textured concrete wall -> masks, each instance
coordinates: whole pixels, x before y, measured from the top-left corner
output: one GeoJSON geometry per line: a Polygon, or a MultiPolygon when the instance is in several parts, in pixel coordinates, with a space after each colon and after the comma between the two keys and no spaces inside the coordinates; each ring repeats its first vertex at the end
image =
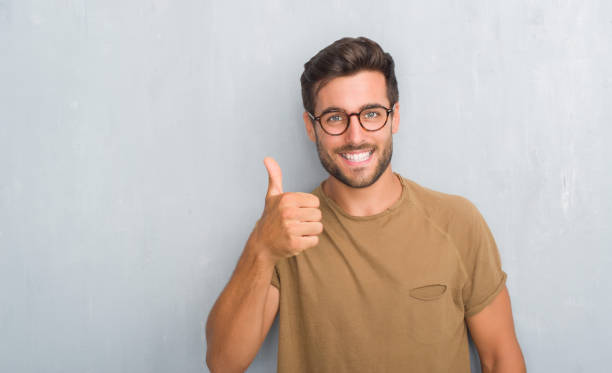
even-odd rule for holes
{"type": "MultiPolygon", "coordinates": [[[[494,233],[508,278],[518,337],[530,372],[602,372],[608,354],[611,331],[612,199],[612,96],[612,3],[608,1],[354,1],[186,1],[0,0],[0,359],[0,372],[206,372],[204,326],[208,312],[229,278],[255,220],[260,216],[268,181],[262,158],[273,155],[282,168],[285,191],[311,191],[326,175],[302,126],[299,78],[304,62],[322,47],[343,36],[369,36],[395,57],[400,90],[401,126],[394,138],[393,169],[425,186],[469,198],[478,206],[494,233]]],[[[277,321],[248,372],[268,372],[276,370],[277,321]]]]}

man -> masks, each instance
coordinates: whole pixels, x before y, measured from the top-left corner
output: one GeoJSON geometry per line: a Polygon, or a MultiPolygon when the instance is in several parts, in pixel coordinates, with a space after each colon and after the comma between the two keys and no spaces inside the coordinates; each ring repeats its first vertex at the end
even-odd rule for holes
{"type": "Polygon", "coordinates": [[[281,169],[272,158],[263,159],[270,178],[264,211],[250,236],[232,277],[212,309],[207,322],[207,363],[212,372],[242,372],[250,365],[265,338],[277,312],[279,316],[278,373],[316,372],[469,372],[468,328],[477,347],[484,372],[525,372],[525,363],[515,335],[510,303],[497,247],[488,226],[474,204],[465,198],[428,189],[391,170],[392,135],[398,131],[400,122],[398,92],[393,60],[378,44],[366,38],[345,38],[332,43],[307,62],[301,79],[304,108],[303,119],[308,136],[316,145],[320,161],[330,176],[310,193],[283,193],[281,169]]]}

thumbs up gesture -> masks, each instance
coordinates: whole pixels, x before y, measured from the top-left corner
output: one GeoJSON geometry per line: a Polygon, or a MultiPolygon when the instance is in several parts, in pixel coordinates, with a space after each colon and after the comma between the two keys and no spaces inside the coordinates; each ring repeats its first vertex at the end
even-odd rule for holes
{"type": "Polygon", "coordinates": [[[321,214],[318,197],[309,193],[293,192],[283,193],[282,180],[282,172],[276,161],[270,157],[265,157],[264,163],[268,173],[269,179],[263,214],[257,223],[252,235],[260,249],[275,263],[280,259],[300,254],[304,250],[316,245],[318,241],[318,236],[322,231],[321,214]]]}

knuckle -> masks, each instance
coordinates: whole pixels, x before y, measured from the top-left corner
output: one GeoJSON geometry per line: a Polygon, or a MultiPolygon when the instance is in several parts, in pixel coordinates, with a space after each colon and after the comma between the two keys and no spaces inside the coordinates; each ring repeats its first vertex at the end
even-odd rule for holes
{"type": "Polygon", "coordinates": [[[291,223],[289,220],[282,220],[281,225],[284,230],[287,231],[290,229],[291,229],[292,224],[291,223]]]}
{"type": "Polygon", "coordinates": [[[294,223],[290,223],[288,226],[287,231],[290,235],[295,236],[296,234],[297,229],[297,225],[294,223]]]}
{"type": "Polygon", "coordinates": [[[293,236],[292,236],[290,237],[289,238],[289,245],[291,249],[295,249],[299,248],[299,241],[297,237],[293,236]]]}
{"type": "Polygon", "coordinates": [[[290,194],[288,193],[283,193],[279,198],[279,205],[283,207],[285,207],[289,205],[290,201],[290,194]]]}
{"type": "Polygon", "coordinates": [[[313,203],[317,209],[320,205],[320,201],[319,198],[315,195],[313,195],[314,199],[313,198],[313,203]]]}
{"type": "Polygon", "coordinates": [[[293,215],[293,210],[287,207],[281,209],[281,216],[284,221],[291,219],[293,215]]]}

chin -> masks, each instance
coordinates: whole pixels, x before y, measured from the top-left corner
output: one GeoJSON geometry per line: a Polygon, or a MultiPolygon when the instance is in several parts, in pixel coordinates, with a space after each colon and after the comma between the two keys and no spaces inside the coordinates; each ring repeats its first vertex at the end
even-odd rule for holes
{"type": "Polygon", "coordinates": [[[370,186],[376,182],[380,177],[382,175],[376,175],[375,170],[371,170],[366,176],[360,176],[356,177],[347,175],[343,172],[339,172],[331,175],[347,186],[354,188],[365,188],[370,186]]]}

